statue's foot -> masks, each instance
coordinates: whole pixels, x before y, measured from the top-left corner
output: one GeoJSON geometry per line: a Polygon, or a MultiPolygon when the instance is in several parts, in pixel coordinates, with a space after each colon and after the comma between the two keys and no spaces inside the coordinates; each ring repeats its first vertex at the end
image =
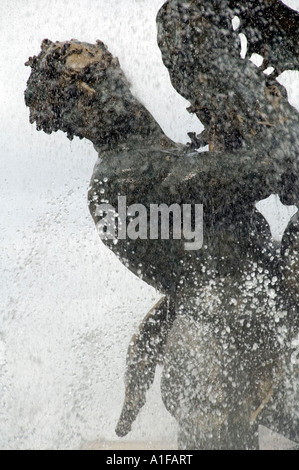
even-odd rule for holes
{"type": "Polygon", "coordinates": [[[173,304],[166,298],[162,298],[147,315],[140,326],[138,334],[133,336],[128,349],[127,360],[127,364],[125,378],[126,386],[124,403],[119,421],[116,428],[116,434],[122,438],[131,431],[132,424],[135,420],[140,410],[146,402],[146,393],[154,381],[156,367],[158,363],[162,361],[164,349],[168,333],[171,329],[175,314],[173,304]]]}

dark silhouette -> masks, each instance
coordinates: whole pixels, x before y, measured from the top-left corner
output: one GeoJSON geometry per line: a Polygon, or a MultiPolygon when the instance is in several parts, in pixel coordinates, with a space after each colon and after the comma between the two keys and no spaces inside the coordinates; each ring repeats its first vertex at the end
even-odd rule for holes
{"type": "MultiPolygon", "coordinates": [[[[199,250],[184,250],[184,240],[170,239],[120,239],[103,241],[131,271],[161,292],[162,299],[144,319],[128,350],[124,407],[116,431],[121,436],[127,434],[146,399],[146,392],[153,381],[157,363],[163,366],[161,390],[165,406],[179,423],[179,447],[191,449],[258,449],[258,425],[262,423],[298,442],[299,424],[294,411],[294,392],[288,388],[297,381],[291,359],[293,352],[291,342],[298,330],[298,219],[293,217],[284,236],[281,249],[273,243],[268,224],[254,206],[257,201],[276,192],[286,204],[298,204],[298,173],[299,125],[298,112],[288,103],[286,91],[273,77],[268,77],[247,59],[241,59],[237,32],[233,31],[231,20],[238,10],[244,31],[252,24],[260,32],[261,24],[254,20],[255,2],[245,3],[221,0],[183,2],[171,0],[164,4],[157,16],[158,42],[174,87],[191,102],[190,111],[196,113],[206,127],[203,136],[192,135],[192,146],[176,144],[167,138],[152,116],[131,94],[128,83],[118,63],[100,40],[94,45],[75,41],[59,42],[43,41],[40,55],[29,59],[31,73],[25,94],[26,103],[30,108],[30,121],[48,133],[62,129],[71,139],[75,135],[92,141],[99,155],[92,177],[88,196],[90,211],[96,225],[101,221],[99,206],[104,200],[116,208],[119,195],[126,195],[128,206],[137,202],[147,208],[152,204],[204,204],[204,246],[199,250]],[[210,152],[197,153],[194,148],[208,143],[210,152]]],[[[262,39],[275,57],[285,68],[283,44],[272,42],[266,28],[279,27],[273,15],[263,21],[262,39]]],[[[295,25],[298,16],[287,9],[287,13],[295,25]]],[[[254,41],[251,37],[252,48],[261,51],[254,41]]],[[[290,33],[284,25],[284,37],[290,33]]]]}

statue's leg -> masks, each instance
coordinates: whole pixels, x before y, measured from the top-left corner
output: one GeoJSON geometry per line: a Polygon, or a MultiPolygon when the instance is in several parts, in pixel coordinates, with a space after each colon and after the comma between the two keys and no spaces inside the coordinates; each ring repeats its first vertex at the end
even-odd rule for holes
{"type": "MultiPolygon", "coordinates": [[[[188,421],[186,420],[180,423],[178,438],[178,445],[180,450],[188,449],[189,450],[257,450],[259,445],[258,432],[258,425],[255,423],[251,425],[247,417],[241,425],[242,416],[238,416],[238,421],[231,420],[231,422],[225,421],[222,424],[218,417],[215,421],[209,416],[200,416],[196,415],[190,417],[188,421]]],[[[233,415],[238,411],[232,410],[233,415]]]]}
{"type": "Polygon", "coordinates": [[[126,370],[125,377],[125,398],[120,418],[116,428],[116,434],[122,437],[126,435],[131,429],[132,424],[136,418],[140,410],[146,401],[146,393],[154,381],[156,367],[159,362],[162,362],[167,336],[172,326],[175,316],[174,301],[164,296],[151,310],[146,316],[139,328],[139,332],[133,336],[128,349],[126,370]]]}
{"type": "MultiPolygon", "coordinates": [[[[298,354],[298,345],[296,353],[295,346],[292,346],[293,340],[298,336],[299,326],[299,219],[299,213],[297,212],[290,221],[282,239],[281,250],[281,267],[282,273],[279,286],[277,290],[277,301],[278,309],[282,310],[287,310],[288,314],[285,320],[288,333],[288,339],[285,343],[284,361],[284,365],[280,381],[278,382],[268,407],[262,412],[260,423],[274,431],[295,442],[299,443],[299,377],[298,354]]],[[[283,199],[286,204],[291,202],[285,200],[288,194],[284,194],[283,199]]]]}
{"type": "Polygon", "coordinates": [[[259,420],[261,424],[291,440],[299,444],[299,376],[298,365],[297,367],[289,361],[288,365],[284,367],[281,379],[274,389],[269,405],[262,412],[259,420]]]}
{"type": "Polygon", "coordinates": [[[221,330],[215,335],[215,328],[208,322],[189,316],[182,316],[176,318],[168,336],[161,384],[162,396],[165,405],[168,410],[177,420],[179,424],[179,449],[258,449],[258,424],[256,420],[251,420],[252,409],[251,390],[248,384],[250,374],[243,365],[243,355],[233,348],[234,344],[229,334],[221,337],[221,330]]]}

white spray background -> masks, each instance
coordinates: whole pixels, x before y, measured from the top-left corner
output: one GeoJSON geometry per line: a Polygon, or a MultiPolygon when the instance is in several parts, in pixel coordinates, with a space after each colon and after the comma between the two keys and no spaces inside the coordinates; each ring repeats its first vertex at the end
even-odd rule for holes
{"type": "MultiPolygon", "coordinates": [[[[115,440],[114,429],[121,409],[124,392],[123,378],[127,345],[139,323],[158,297],[156,292],[130,274],[100,242],[88,211],[86,197],[90,178],[97,156],[90,142],[75,139],[71,144],[61,132],[47,136],[28,123],[29,110],[25,107],[23,94],[30,71],[23,65],[30,55],[38,54],[42,39],[65,40],[73,38],[94,43],[98,39],[103,40],[114,55],[118,56],[122,67],[132,85],[132,91],[152,113],[170,138],[186,143],[188,131],[200,132],[202,125],[185,111],[188,104],[172,87],[156,43],[155,15],[164,0],[67,0],[63,2],[56,0],[2,0],[0,22],[1,67],[0,72],[0,149],[0,306],[0,449],[74,449],[96,439],[115,440]]],[[[127,441],[176,441],[176,424],[161,403],[158,377],[127,441]]],[[[263,207],[263,213],[271,220],[274,237],[279,238],[294,208],[284,210],[273,196],[263,207]]],[[[288,90],[290,102],[299,109],[299,73],[284,72],[282,79],[288,90]]],[[[299,0],[286,2],[299,11],[299,0]]]]}

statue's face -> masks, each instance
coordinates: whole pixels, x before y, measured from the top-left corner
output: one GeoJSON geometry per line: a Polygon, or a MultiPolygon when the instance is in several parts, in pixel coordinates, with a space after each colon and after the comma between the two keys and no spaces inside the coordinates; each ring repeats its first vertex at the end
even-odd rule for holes
{"type": "Polygon", "coordinates": [[[73,40],[65,43],[55,43],[45,40],[42,44],[42,50],[38,57],[30,58],[27,64],[31,66],[32,70],[25,93],[25,102],[30,108],[30,123],[36,122],[37,129],[50,133],[59,129],[67,133],[70,139],[75,135],[92,139],[87,133],[92,133],[92,125],[93,117],[97,124],[99,133],[106,134],[105,122],[102,123],[103,129],[99,125],[99,111],[108,106],[109,111],[113,109],[110,102],[115,102],[115,93],[113,93],[113,81],[111,77],[121,77],[122,73],[117,59],[113,58],[103,43],[99,41],[94,45],[83,43],[79,43],[73,40]]]}

